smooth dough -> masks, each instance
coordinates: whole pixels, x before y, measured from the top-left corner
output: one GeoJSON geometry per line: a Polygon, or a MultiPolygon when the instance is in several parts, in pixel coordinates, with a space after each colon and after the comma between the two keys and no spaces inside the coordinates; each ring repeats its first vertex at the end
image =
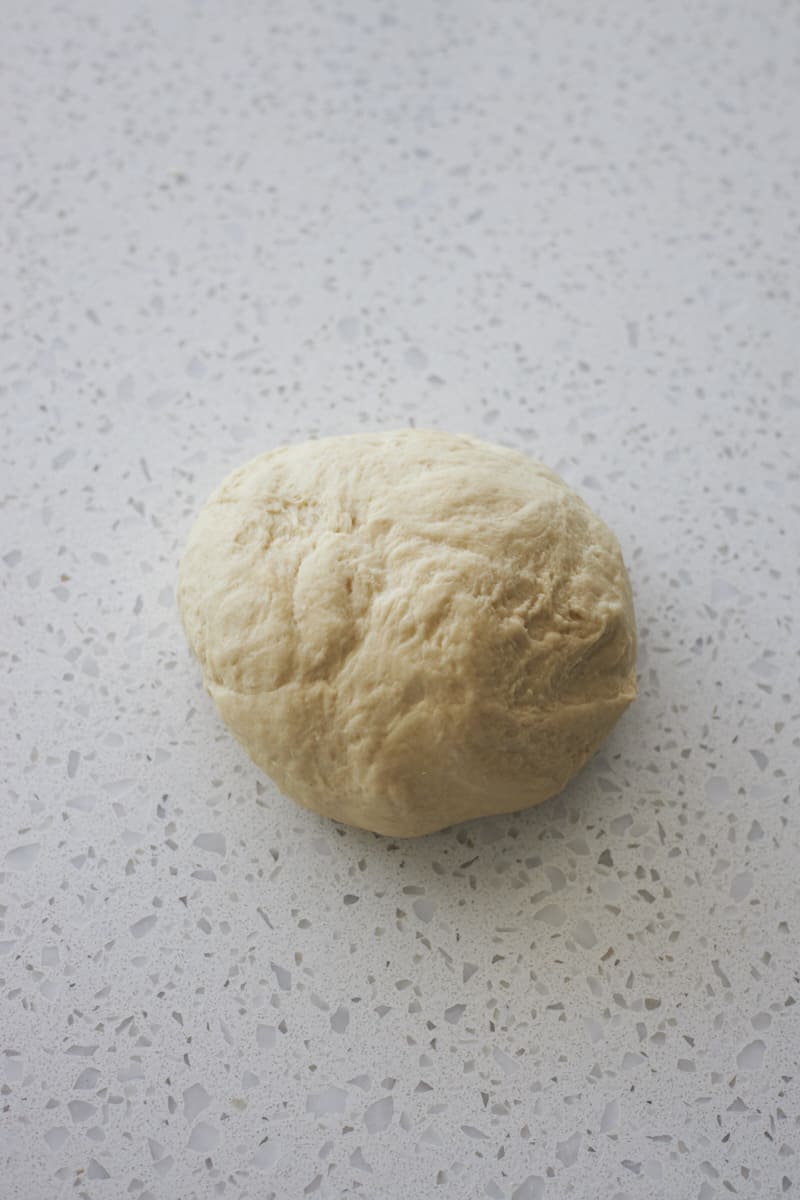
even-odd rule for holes
{"type": "Polygon", "coordinates": [[[431,431],[406,431],[338,437],[275,449],[234,471],[204,505],[191,532],[179,573],[178,602],[186,634],[220,714],[254,761],[293,799],[320,814],[385,835],[417,836],[481,815],[505,813],[541,802],[559,791],[596,749],[635,695],[636,634],[630,586],[616,538],[558,475],[518,453],[466,437],[431,431]]]}

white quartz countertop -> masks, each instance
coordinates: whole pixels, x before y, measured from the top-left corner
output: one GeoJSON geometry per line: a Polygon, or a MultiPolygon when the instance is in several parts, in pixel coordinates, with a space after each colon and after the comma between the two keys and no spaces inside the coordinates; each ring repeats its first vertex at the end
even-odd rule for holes
{"type": "Polygon", "coordinates": [[[656,1200],[769,1200],[800,1195],[800,813],[798,809],[798,556],[800,424],[800,8],[791,3],[540,0],[230,0],[6,0],[0,49],[2,232],[0,379],[2,765],[7,791],[0,820],[0,1195],[3,1200],[303,1200],[656,1200]],[[559,799],[528,812],[401,843],[332,825],[283,799],[222,728],[187,650],[173,604],[176,562],[196,508],[231,467],[282,441],[412,424],[466,432],[521,449],[556,468],[617,531],[633,578],[641,636],[640,698],[590,765],[559,799]]]}

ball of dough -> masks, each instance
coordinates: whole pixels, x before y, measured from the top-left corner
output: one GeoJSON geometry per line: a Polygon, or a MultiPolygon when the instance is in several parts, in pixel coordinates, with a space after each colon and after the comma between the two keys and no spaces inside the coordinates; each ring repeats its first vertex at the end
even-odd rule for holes
{"type": "Polygon", "coordinates": [[[210,498],[196,520],[181,565],[177,598],[186,634],[222,718],[254,760],[289,797],[320,814],[385,835],[417,836],[478,816],[504,813],[535,804],[557,793],[593,753],[635,695],[636,636],[630,586],[617,541],[607,527],[557,475],[518,453],[466,437],[430,431],[406,431],[338,437],[275,449],[236,469],[210,498]]]}

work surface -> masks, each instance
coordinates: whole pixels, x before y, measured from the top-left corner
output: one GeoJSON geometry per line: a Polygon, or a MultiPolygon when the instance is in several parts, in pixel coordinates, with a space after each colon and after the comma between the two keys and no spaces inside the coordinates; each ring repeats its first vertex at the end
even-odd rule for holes
{"type": "Polygon", "coordinates": [[[0,1073],[3,1200],[346,1197],[463,1200],[706,1200],[800,1195],[797,571],[798,480],[798,7],[789,4],[461,3],[30,3],[4,5],[1,173],[6,199],[2,291],[2,765],[10,790],[0,818],[0,1073]],[[327,823],[284,800],[222,729],[185,646],[173,603],[176,561],[197,506],[232,466],[284,440],[415,424],[463,431],[514,446],[553,465],[617,531],[633,578],[641,632],[640,697],[599,755],[559,799],[535,810],[402,844],[327,823]]]}

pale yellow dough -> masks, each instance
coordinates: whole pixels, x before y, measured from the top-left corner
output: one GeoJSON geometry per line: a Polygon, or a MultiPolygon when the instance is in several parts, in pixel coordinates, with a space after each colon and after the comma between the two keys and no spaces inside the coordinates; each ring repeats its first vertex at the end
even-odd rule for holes
{"type": "Polygon", "coordinates": [[[204,505],[191,532],[179,573],[178,602],[186,634],[221,716],[255,762],[293,799],[316,812],[352,825],[398,837],[422,835],[463,820],[528,807],[558,793],[596,749],[635,695],[636,634],[630,587],[617,540],[560,477],[518,453],[469,438],[431,431],[405,431],[340,437],[275,449],[234,471],[204,505]]]}

